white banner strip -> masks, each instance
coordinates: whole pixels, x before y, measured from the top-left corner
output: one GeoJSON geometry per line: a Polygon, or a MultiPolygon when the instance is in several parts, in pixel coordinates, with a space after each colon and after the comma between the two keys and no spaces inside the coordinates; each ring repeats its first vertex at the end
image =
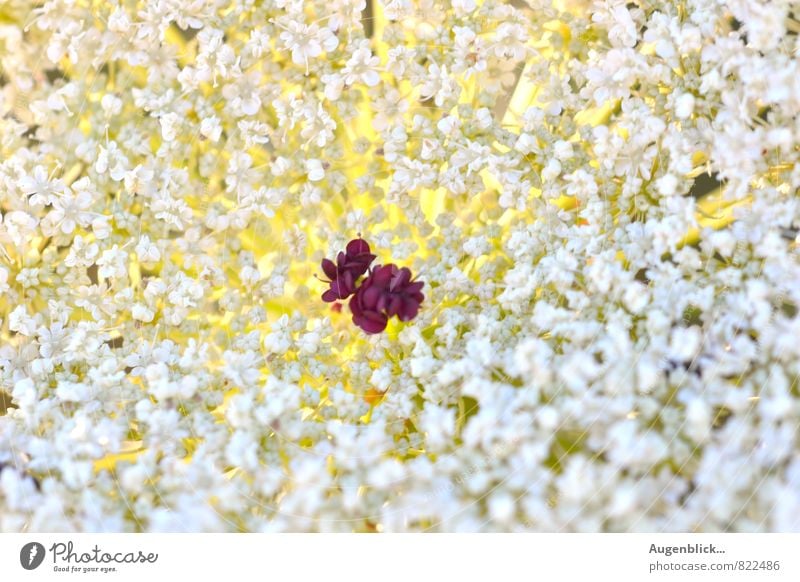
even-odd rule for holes
{"type": "Polygon", "coordinates": [[[411,582],[464,580],[468,581],[603,580],[625,581],[718,580],[800,581],[800,534],[463,534],[333,535],[311,534],[45,534],[41,535],[5,534],[0,536],[0,579],[18,581],[77,579],[132,581],[177,579],[184,580],[296,580],[320,582],[396,581],[411,582]]]}

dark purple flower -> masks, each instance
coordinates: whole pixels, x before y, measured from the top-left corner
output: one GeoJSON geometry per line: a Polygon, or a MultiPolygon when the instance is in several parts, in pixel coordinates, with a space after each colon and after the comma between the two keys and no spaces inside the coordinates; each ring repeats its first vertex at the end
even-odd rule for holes
{"type": "Polygon", "coordinates": [[[402,321],[409,321],[415,317],[424,298],[421,292],[424,283],[420,281],[412,281],[411,271],[407,267],[399,268],[392,263],[374,268],[367,277],[356,290],[349,303],[354,323],[368,333],[379,333],[384,330],[390,317],[396,316],[402,321]]]}
{"type": "Polygon", "coordinates": [[[322,298],[324,302],[332,302],[345,299],[355,291],[357,279],[365,273],[376,256],[370,253],[370,246],[361,238],[349,241],[345,251],[338,253],[335,263],[327,258],[322,260],[321,266],[324,273],[329,279],[330,288],[323,293],[322,298]]]}

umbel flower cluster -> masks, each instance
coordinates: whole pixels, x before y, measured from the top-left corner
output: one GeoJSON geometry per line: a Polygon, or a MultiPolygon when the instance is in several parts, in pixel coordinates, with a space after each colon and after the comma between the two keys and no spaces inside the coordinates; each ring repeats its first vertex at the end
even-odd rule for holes
{"type": "Polygon", "coordinates": [[[371,254],[369,244],[359,238],[349,242],[344,252],[338,252],[336,263],[328,259],[323,259],[321,265],[324,273],[329,279],[330,288],[323,293],[322,298],[324,302],[335,302],[353,296],[348,303],[353,317],[353,322],[367,333],[379,333],[385,330],[390,317],[397,316],[400,321],[409,321],[415,317],[424,298],[421,290],[425,284],[420,281],[412,281],[411,271],[406,267],[399,268],[392,263],[369,268],[376,255],[371,254]],[[368,271],[368,275],[362,282],[358,279],[368,271]]]}
{"type": "Polygon", "coordinates": [[[0,4],[0,531],[800,531],[800,79],[800,16],[790,0],[262,0],[6,0],[0,4]],[[326,266],[331,298],[346,294],[357,323],[365,333],[319,298],[318,268],[330,249],[346,249],[352,232],[361,232],[399,267],[374,267],[367,244],[358,242],[326,266]],[[425,303],[419,305],[411,272],[425,282],[425,303]]]}

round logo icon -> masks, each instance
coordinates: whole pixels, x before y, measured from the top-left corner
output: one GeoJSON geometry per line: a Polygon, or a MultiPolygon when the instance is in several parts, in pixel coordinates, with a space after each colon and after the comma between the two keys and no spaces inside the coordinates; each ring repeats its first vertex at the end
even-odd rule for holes
{"type": "Polygon", "coordinates": [[[20,552],[20,562],[23,568],[27,570],[33,570],[40,566],[44,559],[46,554],[44,546],[37,542],[30,542],[23,546],[20,552]]]}

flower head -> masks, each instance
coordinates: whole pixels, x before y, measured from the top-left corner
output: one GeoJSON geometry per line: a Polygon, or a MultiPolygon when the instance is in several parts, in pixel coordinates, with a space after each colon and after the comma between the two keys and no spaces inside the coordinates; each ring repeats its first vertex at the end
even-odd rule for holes
{"type": "Polygon", "coordinates": [[[355,290],[357,280],[365,273],[376,256],[370,252],[370,248],[367,242],[359,238],[350,241],[344,252],[339,252],[335,263],[327,258],[322,260],[321,266],[324,273],[329,279],[330,288],[323,293],[322,298],[324,302],[332,302],[345,299],[351,295],[355,290]]]}
{"type": "Polygon", "coordinates": [[[409,321],[415,317],[424,298],[421,292],[424,283],[420,281],[412,281],[411,271],[406,267],[399,268],[392,263],[376,267],[358,288],[349,303],[354,323],[368,333],[378,333],[384,330],[390,317],[396,316],[402,321],[409,321]]]}

